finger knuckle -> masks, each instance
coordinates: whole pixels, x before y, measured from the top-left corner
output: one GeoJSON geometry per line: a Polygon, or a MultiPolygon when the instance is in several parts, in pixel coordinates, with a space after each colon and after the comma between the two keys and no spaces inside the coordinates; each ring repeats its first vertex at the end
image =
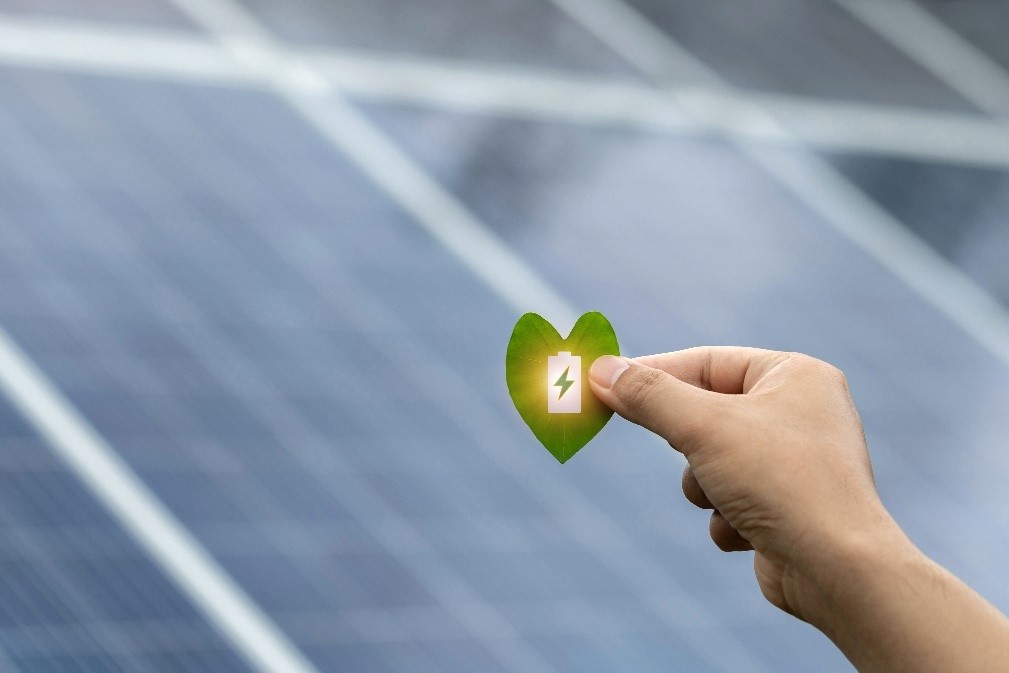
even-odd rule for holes
{"type": "Polygon", "coordinates": [[[822,375],[830,384],[840,389],[847,390],[848,386],[847,378],[843,370],[832,364],[824,362],[822,368],[822,375]]]}
{"type": "Polygon", "coordinates": [[[717,512],[712,514],[709,524],[709,535],[716,546],[722,551],[731,551],[733,547],[732,532],[726,521],[717,512]]]}
{"type": "Polygon", "coordinates": [[[837,384],[844,389],[848,389],[849,383],[845,372],[836,366],[832,366],[832,375],[837,384]]]}
{"type": "Polygon", "coordinates": [[[817,375],[825,381],[838,386],[848,388],[848,380],[843,370],[835,365],[831,363],[800,353],[790,354],[800,365],[811,373],[817,375]]]}
{"type": "Polygon", "coordinates": [[[693,482],[696,480],[693,474],[691,467],[687,465],[682,472],[681,481],[681,487],[684,494],[689,496],[690,491],[693,489],[693,482]]]}
{"type": "Polygon", "coordinates": [[[836,379],[844,376],[843,372],[840,368],[829,362],[822,360],[811,358],[820,372],[827,377],[836,379]]]}
{"type": "Polygon", "coordinates": [[[729,552],[734,550],[734,545],[729,536],[719,529],[715,529],[713,528],[710,533],[711,538],[720,551],[729,552]]]}
{"type": "Polygon", "coordinates": [[[712,506],[702,488],[691,470],[688,466],[684,471],[681,483],[681,487],[684,497],[691,503],[699,508],[708,509],[712,506]]]}

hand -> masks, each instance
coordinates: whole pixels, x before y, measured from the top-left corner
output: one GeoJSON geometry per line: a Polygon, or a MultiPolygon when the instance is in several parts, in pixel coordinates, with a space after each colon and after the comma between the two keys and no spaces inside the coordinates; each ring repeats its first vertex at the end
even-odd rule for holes
{"type": "Polygon", "coordinates": [[[754,549],[754,569],[763,595],[776,606],[814,625],[832,639],[861,673],[1009,673],[1009,620],[979,595],[917,550],[887,513],[877,495],[861,423],[840,370],[805,355],[741,348],[700,348],[631,360],[606,356],[593,363],[589,378],[594,393],[617,413],[659,434],[688,458],[682,486],[687,499],[700,507],[712,509],[710,536],[725,551],[754,549]]]}
{"type": "Polygon", "coordinates": [[[755,572],[762,594],[774,605],[808,622],[815,601],[810,583],[829,575],[829,566],[843,561],[842,545],[857,535],[894,539],[903,538],[877,496],[862,426],[841,370],[805,355],[744,348],[700,348],[632,359],[607,356],[596,361],[590,371],[591,386],[597,397],[620,415],[657,433],[688,458],[681,485],[686,498],[699,507],[711,509],[710,536],[722,551],[755,550],[755,572]]]}

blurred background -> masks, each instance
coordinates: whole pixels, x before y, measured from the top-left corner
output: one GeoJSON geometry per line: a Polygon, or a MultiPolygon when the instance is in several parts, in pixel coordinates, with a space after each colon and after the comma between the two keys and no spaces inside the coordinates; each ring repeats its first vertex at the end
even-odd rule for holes
{"type": "Polygon", "coordinates": [[[503,385],[504,347],[519,314],[538,310],[564,333],[583,310],[604,311],[629,355],[706,344],[742,344],[807,352],[844,367],[863,417],[883,499],[917,544],[1007,611],[1009,374],[1009,4],[976,0],[766,0],[757,5],[718,0],[0,0],[0,667],[7,671],[534,672],[851,671],[825,637],[767,605],[754,583],[750,554],[722,555],[707,538],[707,514],[686,504],[678,490],[682,458],[642,430],[616,419],[568,464],[560,467],[522,424],[503,385]]]}

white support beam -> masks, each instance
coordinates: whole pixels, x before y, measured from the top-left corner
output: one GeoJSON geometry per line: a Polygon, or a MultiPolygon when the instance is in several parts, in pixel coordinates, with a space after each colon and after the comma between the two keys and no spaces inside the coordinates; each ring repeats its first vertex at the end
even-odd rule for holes
{"type": "MultiPolygon", "coordinates": [[[[745,142],[806,145],[821,149],[1000,168],[1009,168],[1009,131],[998,122],[971,115],[767,94],[745,93],[698,85],[680,85],[659,89],[645,85],[549,71],[497,68],[454,61],[387,56],[332,49],[288,50],[328,82],[316,79],[307,85],[323,92],[331,84],[354,99],[406,104],[507,117],[578,124],[614,126],[691,135],[715,135],[745,142]],[[703,110],[705,114],[686,114],[685,109],[703,110]],[[776,124],[753,123],[771,117],[776,124]]],[[[0,15],[0,63],[27,67],[227,86],[261,87],[232,50],[196,34],[140,28],[112,27],[91,22],[26,19],[0,15]]],[[[233,40],[233,48],[255,51],[255,46],[233,40]]]]}

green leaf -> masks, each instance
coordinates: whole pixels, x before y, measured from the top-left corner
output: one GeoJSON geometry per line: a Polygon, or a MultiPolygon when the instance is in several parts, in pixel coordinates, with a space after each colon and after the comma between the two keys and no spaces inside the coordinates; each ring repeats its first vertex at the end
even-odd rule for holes
{"type": "Polygon", "coordinates": [[[597,399],[588,385],[588,370],[594,360],[603,355],[620,355],[617,339],[610,322],[600,312],[589,312],[580,317],[566,339],[562,338],[555,328],[537,313],[527,313],[518,320],[508,345],[506,356],[506,379],[509,392],[519,414],[542,444],[563,464],[589,441],[606,425],[613,412],[597,399]]]}

